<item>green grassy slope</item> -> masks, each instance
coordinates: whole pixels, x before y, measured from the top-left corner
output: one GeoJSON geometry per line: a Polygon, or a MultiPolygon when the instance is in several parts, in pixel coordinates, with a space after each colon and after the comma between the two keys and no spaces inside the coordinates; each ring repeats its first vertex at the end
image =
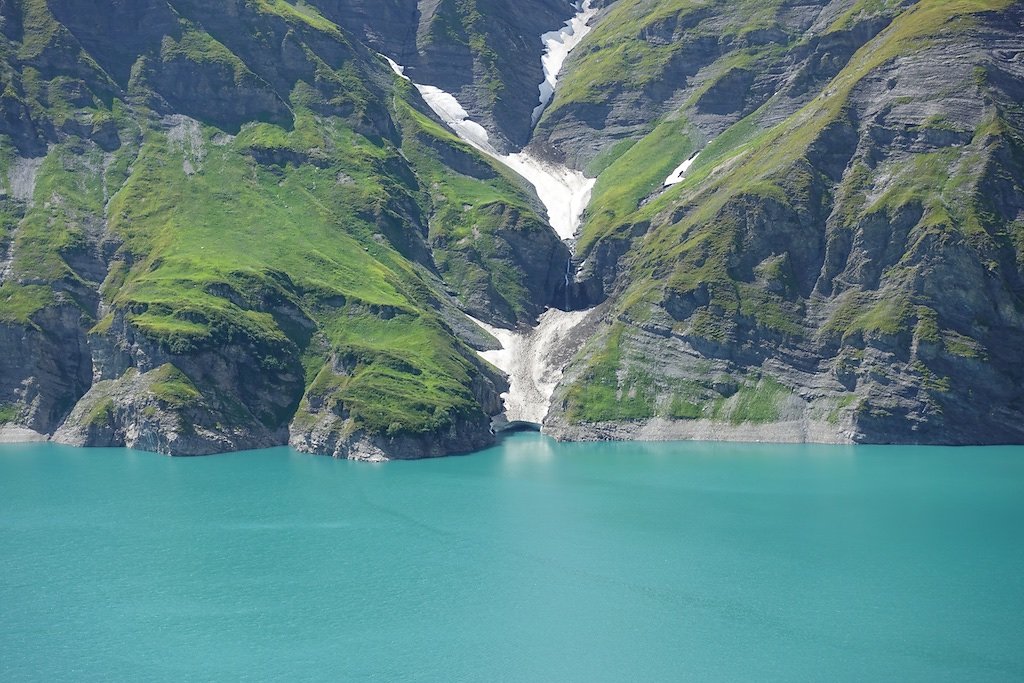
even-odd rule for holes
{"type": "MultiPolygon", "coordinates": [[[[579,245],[584,254],[622,253],[621,241],[632,245],[619,264],[618,289],[612,293],[619,323],[574,369],[576,384],[565,393],[567,418],[578,421],[637,420],[635,407],[622,396],[646,396],[649,406],[642,418],[668,414],[677,383],[643,345],[640,329],[658,321],[734,374],[775,354],[814,354],[834,377],[853,358],[863,392],[880,391],[870,372],[906,387],[898,400],[926,405],[924,422],[963,419],[969,392],[1003,394],[1011,387],[970,387],[981,366],[961,363],[963,358],[1012,358],[1007,339],[1019,339],[1021,318],[1019,229],[1021,111],[983,50],[971,51],[959,71],[968,73],[967,84],[922,94],[903,74],[984,42],[1012,4],[1007,0],[923,1],[904,9],[895,3],[852,3],[825,31],[838,36],[880,16],[885,27],[802,105],[779,121],[779,94],[749,113],[738,111],[701,154],[681,184],[662,190],[661,181],[706,138],[698,130],[709,121],[701,99],[725,73],[772,55],[807,53],[808,38],[781,37],[769,45],[746,47],[739,41],[700,69],[681,106],[642,135],[608,148],[591,166],[602,170],[579,245]],[[862,117],[873,105],[884,114],[898,110],[909,123],[873,125],[862,117]],[[864,100],[889,78],[888,108],[864,100]],[[598,377],[611,378],[612,402],[587,387],[598,377]],[[971,100],[970,109],[954,103],[956,96],[971,100]],[[981,188],[1000,186],[998,200],[981,188]],[[952,340],[967,340],[968,354],[952,340]]],[[[578,58],[550,112],[611,101],[617,93],[659,79],[672,51],[685,49],[684,41],[667,44],[648,36],[667,23],[697,39],[704,25],[737,36],[775,26],[780,3],[746,3],[750,12],[719,2],[618,2],[578,58]]],[[[836,399],[836,408],[896,431],[890,417],[905,418],[889,399],[876,394],[876,403],[836,399]]],[[[700,408],[690,417],[717,417],[715,376],[699,378],[705,389],[683,397],[700,408]]]]}
{"type": "MultiPolygon", "coordinates": [[[[121,48],[103,52],[90,18],[74,24],[68,8],[29,1],[20,16],[26,32],[10,31],[3,41],[9,98],[34,113],[30,128],[4,128],[5,182],[10,186],[23,159],[50,146],[38,166],[31,198],[5,195],[3,245],[8,256],[0,303],[0,320],[46,330],[49,309],[70,304],[80,312],[77,334],[99,349],[124,349],[134,360],[96,359],[116,385],[104,388],[103,406],[134,380],[133,369],[176,368],[199,394],[189,401],[159,403],[166,410],[190,409],[187,419],[208,430],[235,430],[255,419],[276,434],[299,409],[298,430],[326,419],[337,434],[446,435],[468,420],[485,425],[476,445],[487,439],[485,412],[494,410],[497,392],[490,373],[442,319],[443,285],[465,298],[485,279],[498,316],[512,321],[536,315],[548,293],[523,263],[509,256],[511,236],[544,241],[547,230],[519,184],[498,171],[419,111],[413,93],[372,53],[350,42],[341,30],[310,7],[281,1],[245,3],[234,25],[199,2],[167,2],[164,28],[132,54],[121,48]],[[280,60],[267,50],[282,37],[280,60]]],[[[88,414],[128,422],[152,407],[144,401],[88,414]]],[[[16,388],[3,386],[11,401],[17,403],[16,388]]],[[[457,439],[440,448],[459,449],[457,439]]]]}

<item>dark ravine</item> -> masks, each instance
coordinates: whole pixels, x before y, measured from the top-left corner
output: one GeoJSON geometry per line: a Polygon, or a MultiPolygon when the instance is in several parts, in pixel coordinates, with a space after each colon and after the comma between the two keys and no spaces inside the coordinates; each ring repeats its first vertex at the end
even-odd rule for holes
{"type": "Polygon", "coordinates": [[[534,107],[537,84],[543,80],[540,35],[557,27],[573,13],[571,3],[564,0],[523,0],[519,2],[485,0],[463,3],[440,0],[315,0],[314,4],[328,17],[381,53],[390,56],[408,69],[408,74],[414,81],[432,84],[456,95],[472,116],[491,132],[493,142],[503,151],[525,146],[531,136],[530,113],[534,107]]]}
{"type": "Polygon", "coordinates": [[[194,0],[0,2],[0,383],[0,439],[50,438],[70,444],[129,446],[180,456],[289,444],[303,451],[369,460],[446,455],[487,447],[508,381],[476,353],[496,346],[465,314],[502,329],[527,329],[549,307],[592,311],[544,422],[544,432],[563,439],[707,439],[895,443],[1024,443],[1024,31],[1024,3],[1007,1],[865,3],[849,0],[708,2],[696,7],[667,0],[602,1],[592,30],[565,62],[554,99],[533,130],[529,122],[542,78],[540,37],[577,11],[566,0],[383,0],[236,0],[216,6],[194,0]],[[573,249],[556,236],[530,183],[458,139],[379,55],[395,57],[412,79],[453,93],[500,153],[521,149],[598,178],[573,249]],[[698,152],[680,183],[664,185],[675,168],[698,152]]]}

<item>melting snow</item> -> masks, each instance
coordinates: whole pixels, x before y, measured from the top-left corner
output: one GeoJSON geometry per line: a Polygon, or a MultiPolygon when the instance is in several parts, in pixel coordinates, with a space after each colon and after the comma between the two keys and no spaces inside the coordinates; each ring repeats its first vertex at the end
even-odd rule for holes
{"type": "Polygon", "coordinates": [[[598,11],[591,7],[592,0],[584,0],[578,7],[579,12],[564,24],[563,28],[542,34],[541,41],[547,47],[541,61],[545,79],[539,86],[539,104],[532,112],[532,125],[536,125],[547,105],[552,99],[557,83],[557,77],[570,51],[578,45],[585,35],[590,32],[589,22],[598,11]]]}
{"type": "Polygon", "coordinates": [[[667,187],[678,183],[684,180],[686,172],[698,157],[701,151],[695,153],[681,164],[668,176],[664,182],[664,186],[667,187]]]}
{"type": "Polygon", "coordinates": [[[550,308],[540,316],[537,327],[524,331],[513,331],[494,327],[476,319],[472,319],[501,343],[503,349],[479,352],[480,356],[509,375],[510,390],[502,396],[506,409],[505,413],[508,420],[541,424],[548,411],[552,395],[572,354],[566,347],[570,333],[588,314],[590,310],[566,312],[550,308]]]}
{"type": "Polygon", "coordinates": [[[392,59],[383,54],[377,53],[384,58],[395,73],[399,76],[405,80],[410,81],[409,77],[404,74],[405,67],[400,65],[392,59]]]}
{"type": "Polygon", "coordinates": [[[469,119],[469,115],[454,96],[434,86],[415,84],[421,95],[426,102],[449,127],[462,139],[488,154],[495,157],[500,158],[500,156],[490,143],[487,131],[479,124],[469,119]]]}
{"type": "MultiPolygon", "coordinates": [[[[500,329],[472,319],[501,343],[501,350],[480,352],[480,356],[510,375],[510,390],[503,396],[507,420],[541,424],[548,411],[551,397],[574,350],[567,346],[570,331],[584,319],[589,311],[565,311],[550,309],[541,315],[535,328],[519,331],[500,329]]],[[[542,160],[524,151],[503,155],[490,142],[486,129],[470,119],[469,114],[454,96],[434,86],[415,83],[405,74],[405,68],[386,56],[382,55],[395,73],[415,86],[427,104],[462,140],[502,163],[532,183],[547,212],[550,225],[563,240],[572,239],[577,232],[582,214],[589,202],[596,179],[588,178],[581,172],[542,160]]],[[[582,4],[577,3],[577,14],[560,29],[543,34],[540,38],[546,47],[542,60],[545,79],[539,86],[540,96],[532,117],[535,124],[552,97],[557,83],[557,76],[568,54],[590,30],[588,23],[598,10],[591,8],[592,0],[583,0],[582,4]]]]}
{"type": "Polygon", "coordinates": [[[405,67],[385,55],[381,55],[387,62],[395,73],[405,80],[412,82],[428,105],[460,138],[482,151],[493,157],[501,157],[489,142],[489,136],[483,127],[470,119],[468,113],[457,100],[454,96],[434,86],[415,83],[405,74],[405,67]]]}
{"type": "MultiPolygon", "coordinates": [[[[454,96],[434,86],[413,83],[427,104],[460,138],[482,152],[502,163],[529,181],[534,187],[539,198],[546,208],[550,225],[562,239],[572,239],[578,229],[582,214],[589,202],[596,179],[588,178],[581,172],[546,162],[524,151],[511,154],[502,154],[490,143],[487,131],[479,124],[471,120],[468,113],[454,96]]],[[[395,72],[405,79],[404,67],[385,57],[395,72]]]]}
{"type": "Polygon", "coordinates": [[[501,161],[531,182],[534,186],[538,196],[546,208],[550,225],[563,240],[572,239],[578,230],[583,212],[589,203],[596,179],[587,177],[581,172],[564,167],[550,164],[523,151],[514,154],[496,157],[501,161]]]}

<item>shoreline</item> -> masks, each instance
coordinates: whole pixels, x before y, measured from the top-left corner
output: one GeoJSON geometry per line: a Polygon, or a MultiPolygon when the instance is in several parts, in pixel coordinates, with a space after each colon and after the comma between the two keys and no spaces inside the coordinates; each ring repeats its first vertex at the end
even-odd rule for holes
{"type": "MultiPolygon", "coordinates": [[[[470,456],[485,451],[522,432],[538,433],[559,443],[573,444],[614,443],[696,443],[855,446],[926,446],[951,448],[974,447],[1021,447],[1022,443],[948,442],[939,443],[911,442],[858,441],[855,433],[824,422],[809,420],[794,420],[759,424],[749,423],[733,424],[707,420],[677,421],[655,418],[639,422],[566,424],[524,425],[497,432],[493,444],[475,450],[411,457],[405,456],[343,457],[327,452],[317,452],[297,448],[289,442],[268,446],[264,448],[288,448],[298,453],[316,456],[375,463],[399,460],[426,460],[440,458],[470,456]]],[[[174,458],[209,457],[262,449],[244,449],[197,455],[171,454],[125,446],[95,446],[61,443],[46,435],[26,427],[8,424],[0,427],[0,445],[48,443],[79,448],[116,448],[149,453],[174,458]]]]}
{"type": "Polygon", "coordinates": [[[716,442],[845,445],[857,445],[856,433],[826,422],[804,419],[759,423],[746,422],[737,424],[706,419],[692,420],[670,420],[663,418],[653,418],[644,421],[569,424],[561,422],[543,424],[541,432],[559,441],[578,442],[619,441],[662,442],[676,441],[680,442],[695,441],[716,442]]]}
{"type": "Polygon", "coordinates": [[[41,433],[26,427],[10,424],[0,425],[0,444],[31,443],[48,442],[52,440],[50,436],[41,433]]]}

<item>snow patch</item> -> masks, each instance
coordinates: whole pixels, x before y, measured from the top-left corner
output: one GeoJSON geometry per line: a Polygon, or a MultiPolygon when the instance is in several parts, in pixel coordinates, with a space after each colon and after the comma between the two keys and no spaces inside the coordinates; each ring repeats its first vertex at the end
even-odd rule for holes
{"type": "Polygon", "coordinates": [[[685,179],[686,172],[695,161],[701,152],[699,150],[689,158],[681,163],[664,181],[664,188],[681,182],[685,179]]]}
{"type": "Polygon", "coordinates": [[[500,160],[501,156],[490,143],[487,131],[479,124],[471,120],[468,113],[457,100],[454,96],[434,86],[414,84],[424,100],[439,117],[462,139],[487,154],[500,160]]]}
{"type": "MultiPolygon", "coordinates": [[[[516,331],[497,328],[467,315],[500,342],[501,349],[479,352],[480,356],[509,375],[510,390],[502,395],[507,421],[541,424],[548,412],[552,395],[575,351],[571,345],[571,331],[582,322],[590,311],[565,311],[550,309],[541,315],[535,328],[516,331]]],[[[405,74],[405,67],[386,56],[382,55],[393,71],[400,77],[412,83],[435,114],[463,140],[483,153],[500,162],[530,182],[547,211],[549,224],[563,240],[573,239],[578,229],[581,217],[589,202],[596,179],[587,177],[581,172],[540,159],[525,151],[502,155],[491,143],[486,129],[470,119],[469,114],[453,95],[434,86],[416,83],[405,74]]],[[[546,80],[539,86],[540,98],[532,118],[535,125],[552,97],[557,83],[557,76],[568,54],[590,30],[588,23],[598,10],[591,8],[592,0],[576,4],[577,14],[560,29],[540,36],[546,48],[541,60],[546,80]]],[[[566,265],[567,285],[571,267],[570,260],[566,265]]]]}
{"type": "Polygon", "coordinates": [[[539,317],[537,327],[523,331],[507,330],[491,326],[474,318],[470,318],[497,339],[502,346],[499,350],[477,352],[480,356],[509,375],[510,390],[502,395],[505,407],[505,415],[509,422],[524,422],[541,424],[548,412],[552,395],[574,350],[569,348],[570,332],[586,317],[590,310],[568,312],[550,308],[539,317]]]}
{"type": "Polygon", "coordinates": [[[546,49],[541,59],[545,79],[539,86],[539,103],[532,112],[531,123],[535,126],[553,97],[557,83],[557,77],[568,55],[591,30],[589,22],[597,12],[597,8],[591,8],[592,0],[585,0],[581,5],[577,3],[578,12],[559,29],[545,33],[540,38],[546,49]]]}
{"type": "Polygon", "coordinates": [[[556,166],[535,157],[524,151],[513,154],[501,156],[496,158],[528,180],[534,187],[539,198],[546,208],[550,225],[563,240],[573,239],[579,227],[583,213],[589,203],[596,178],[588,178],[581,172],[562,166],[556,166]]]}
{"type": "Polygon", "coordinates": [[[394,72],[404,80],[410,81],[409,77],[405,75],[405,67],[400,65],[389,57],[380,53],[377,54],[384,58],[394,72]]]}
{"type": "MultiPolygon", "coordinates": [[[[461,139],[480,151],[503,164],[523,177],[533,185],[539,198],[546,208],[550,225],[562,239],[572,239],[579,228],[581,217],[589,202],[596,179],[587,177],[581,172],[546,162],[524,151],[503,155],[491,144],[486,129],[469,118],[469,114],[454,96],[434,86],[413,83],[426,103],[448,127],[452,129],[461,139]]],[[[394,72],[404,78],[404,67],[385,57],[394,72]]]]}
{"type": "MultiPolygon", "coordinates": [[[[415,83],[405,73],[406,68],[385,55],[381,55],[396,74],[414,85],[430,108],[464,141],[518,173],[533,185],[547,212],[549,223],[562,240],[572,239],[578,230],[583,212],[589,203],[596,178],[587,178],[582,172],[547,162],[524,151],[503,155],[491,144],[486,129],[470,119],[469,114],[453,95],[435,86],[415,83]]],[[[533,113],[533,124],[537,122],[545,106],[550,102],[557,84],[557,77],[567,56],[590,30],[589,22],[599,10],[591,7],[593,0],[583,0],[582,4],[576,3],[577,13],[560,29],[543,34],[540,40],[547,46],[541,60],[546,80],[540,84],[540,103],[533,113]]]]}

